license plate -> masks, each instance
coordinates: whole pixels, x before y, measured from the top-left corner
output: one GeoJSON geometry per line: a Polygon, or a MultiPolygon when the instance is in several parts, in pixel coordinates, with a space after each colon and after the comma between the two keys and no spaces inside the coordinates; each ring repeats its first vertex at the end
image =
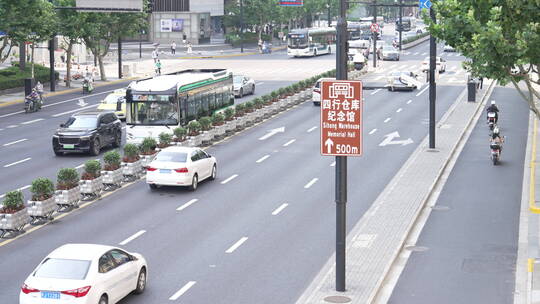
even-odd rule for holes
{"type": "Polygon", "coordinates": [[[60,299],[60,292],[44,291],[42,291],[41,294],[41,298],[48,299],[60,299]]]}
{"type": "Polygon", "coordinates": [[[160,169],[159,172],[162,173],[168,174],[171,173],[171,169],[160,169]]]}
{"type": "Polygon", "coordinates": [[[65,144],[63,145],[64,149],[74,149],[75,147],[75,145],[71,144],[65,144]]]}

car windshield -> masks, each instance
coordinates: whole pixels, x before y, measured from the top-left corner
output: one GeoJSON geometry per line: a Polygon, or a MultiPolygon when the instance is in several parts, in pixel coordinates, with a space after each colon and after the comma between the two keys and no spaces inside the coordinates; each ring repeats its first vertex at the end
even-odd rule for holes
{"type": "Polygon", "coordinates": [[[103,101],[103,103],[108,104],[116,104],[119,99],[122,99],[123,102],[124,97],[122,95],[114,94],[109,94],[103,101]]]}
{"type": "Polygon", "coordinates": [[[185,163],[187,159],[187,153],[183,152],[182,152],[181,152],[161,151],[163,152],[158,153],[155,159],[156,161],[171,162],[176,162],[185,163]]]}
{"type": "Polygon", "coordinates": [[[52,258],[48,258],[40,265],[34,273],[34,277],[43,278],[63,279],[82,280],[86,278],[91,261],[87,260],[60,259],[52,258]]]}
{"type": "Polygon", "coordinates": [[[395,51],[395,49],[391,46],[384,46],[383,49],[383,51],[395,51]]]}
{"type": "Polygon", "coordinates": [[[170,100],[159,100],[140,102],[134,102],[130,104],[131,117],[132,117],[130,124],[139,125],[179,125],[179,119],[178,106],[172,97],[170,100]]]}
{"type": "Polygon", "coordinates": [[[244,78],[243,76],[234,76],[233,78],[233,82],[236,84],[242,83],[242,82],[244,78]]]}
{"type": "Polygon", "coordinates": [[[65,124],[65,128],[74,129],[89,129],[96,128],[97,126],[97,117],[95,116],[72,116],[65,124]]]}

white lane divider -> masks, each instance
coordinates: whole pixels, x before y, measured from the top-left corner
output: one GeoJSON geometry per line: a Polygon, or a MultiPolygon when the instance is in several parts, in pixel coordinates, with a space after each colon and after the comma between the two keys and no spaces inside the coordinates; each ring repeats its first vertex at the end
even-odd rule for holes
{"type": "Polygon", "coordinates": [[[86,164],[83,164],[79,165],[74,168],[79,169],[80,169],[84,167],[85,165],[86,164]]]}
{"type": "Polygon", "coordinates": [[[389,122],[391,119],[390,117],[389,117],[385,119],[384,122],[385,123],[389,122]]]}
{"type": "Polygon", "coordinates": [[[224,252],[227,253],[231,253],[233,252],[245,242],[248,238],[249,237],[243,237],[239,240],[233,245],[228,249],[224,252]]]}
{"type": "Polygon", "coordinates": [[[418,96],[419,96],[425,92],[429,87],[429,85],[428,85],[417,94],[415,95],[418,96]]]}
{"type": "Polygon", "coordinates": [[[283,204],[272,212],[272,215],[277,215],[284,209],[289,205],[286,203],[285,203],[283,204]]]}
{"type": "MultiPolygon", "coordinates": [[[[21,191],[27,189],[31,187],[31,185],[27,185],[22,187],[21,187],[16,190],[19,190],[21,191]]],[[[6,197],[4,196],[7,194],[3,193],[5,194],[0,195],[0,198],[6,197]]]]}
{"type": "Polygon", "coordinates": [[[256,163],[260,163],[264,161],[265,160],[270,157],[270,155],[266,155],[262,157],[256,161],[256,163]]]}
{"type": "Polygon", "coordinates": [[[198,201],[198,199],[193,199],[189,201],[176,209],[178,211],[180,211],[188,207],[198,201]]]}
{"type": "Polygon", "coordinates": [[[315,126],[307,130],[308,134],[309,133],[315,130],[316,128],[317,130],[317,126],[315,126]]]}
{"type": "Polygon", "coordinates": [[[225,180],[221,182],[221,184],[225,184],[234,179],[239,175],[237,174],[235,174],[231,176],[225,180]]]}
{"type": "Polygon", "coordinates": [[[314,184],[318,181],[318,178],[314,178],[303,187],[306,189],[308,189],[314,184]]]}
{"type": "Polygon", "coordinates": [[[413,101],[411,100],[409,100],[405,103],[409,104],[413,101]]]}
{"type": "Polygon", "coordinates": [[[126,239],[119,243],[119,245],[123,246],[127,244],[140,236],[146,232],[145,230],[141,230],[126,239]]]}
{"type": "Polygon", "coordinates": [[[296,141],[296,139],[293,139],[289,141],[283,145],[283,147],[287,147],[288,146],[296,141]]]}
{"type": "Polygon", "coordinates": [[[6,168],[22,163],[27,161],[31,159],[32,158],[28,158],[18,161],[15,162],[7,165],[4,165],[4,168],[6,168]]]}
{"type": "Polygon", "coordinates": [[[43,118],[39,118],[39,119],[32,120],[30,121],[22,122],[21,124],[25,125],[30,124],[41,121],[45,120],[43,118]]]}
{"type": "Polygon", "coordinates": [[[82,107],[72,110],[60,113],[52,115],[52,117],[58,117],[63,115],[72,113],[87,109],[95,107],[99,106],[97,105],[99,104],[95,104],[93,105],[82,107]]]}
{"type": "Polygon", "coordinates": [[[400,108],[396,110],[396,113],[398,113],[402,111],[402,108],[400,108]]]}
{"type": "Polygon", "coordinates": [[[258,86],[264,84],[264,82],[259,82],[255,84],[258,85],[258,86]]]}
{"type": "Polygon", "coordinates": [[[330,164],[331,167],[335,167],[336,163],[335,161],[330,164]]]}
{"type": "Polygon", "coordinates": [[[370,94],[371,95],[373,95],[379,92],[380,91],[382,90],[380,89],[376,89],[375,91],[370,94]]]}
{"type": "Polygon", "coordinates": [[[196,281],[190,281],[187,283],[179,290],[173,295],[168,299],[172,301],[176,300],[186,292],[194,285],[196,284],[196,281]]]}
{"type": "Polygon", "coordinates": [[[413,55],[415,56],[419,54],[419,52],[415,52],[413,55]]]}
{"type": "Polygon", "coordinates": [[[3,146],[8,146],[18,143],[23,142],[29,140],[25,138],[26,139],[22,139],[14,141],[9,143],[3,144],[3,146]]]}
{"type": "Polygon", "coordinates": [[[8,128],[9,129],[18,127],[18,125],[10,125],[5,128],[8,128]]]}
{"type": "Polygon", "coordinates": [[[370,131],[369,134],[370,135],[376,132],[377,130],[378,129],[374,129],[370,131]]]}
{"type": "Polygon", "coordinates": [[[428,54],[425,52],[420,55],[425,56],[428,54]]]}

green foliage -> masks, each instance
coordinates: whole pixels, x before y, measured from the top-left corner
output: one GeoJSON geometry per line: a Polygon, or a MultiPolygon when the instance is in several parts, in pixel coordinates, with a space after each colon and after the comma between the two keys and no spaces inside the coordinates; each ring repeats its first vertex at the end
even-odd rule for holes
{"type": "Polygon", "coordinates": [[[34,180],[33,179],[30,190],[32,194],[32,200],[36,201],[37,200],[41,201],[44,200],[48,199],[53,196],[54,190],[54,182],[47,178],[38,178],[34,180]]]}
{"type": "Polygon", "coordinates": [[[151,137],[146,137],[146,139],[145,137],[141,143],[140,148],[140,149],[144,154],[148,154],[155,150],[157,143],[155,139],[151,137]]]}
{"type": "Polygon", "coordinates": [[[173,133],[178,140],[180,141],[184,140],[184,139],[187,134],[187,129],[183,127],[178,127],[174,129],[173,128],[173,133]]]}
{"type": "Polygon", "coordinates": [[[245,108],[246,108],[245,104],[238,104],[234,106],[236,107],[235,108],[236,116],[238,117],[242,116],[245,112],[245,108]]]}
{"type": "MultiPolygon", "coordinates": [[[[23,72],[18,67],[18,63],[14,63],[12,67],[0,70],[0,90],[3,90],[13,88],[24,87],[24,78],[31,78],[31,67],[27,66],[23,72]]],[[[49,82],[50,78],[50,69],[40,65],[34,64],[34,76],[36,80],[42,82],[42,83],[49,82]]],[[[56,79],[59,79],[59,73],[55,71],[56,79]]]]}
{"type": "Polygon", "coordinates": [[[79,181],[79,175],[76,169],[72,168],[63,168],[61,169],[60,169],[57,175],[57,184],[59,189],[70,189],[77,186],[79,181]]]}
{"type": "Polygon", "coordinates": [[[200,124],[203,131],[207,131],[211,128],[212,124],[212,119],[210,117],[206,116],[205,116],[203,117],[202,117],[198,120],[200,124]]]}
{"type": "Polygon", "coordinates": [[[272,98],[269,94],[265,94],[267,95],[264,95],[261,97],[262,101],[264,104],[268,104],[271,100],[272,98]]]}
{"type": "Polygon", "coordinates": [[[276,91],[272,91],[270,94],[271,97],[274,101],[278,96],[278,92],[276,91]]]}
{"type": "Polygon", "coordinates": [[[3,205],[5,209],[19,209],[23,207],[24,205],[24,198],[22,192],[23,191],[17,190],[15,191],[11,191],[6,193],[3,201],[3,205]]]}
{"type": "Polygon", "coordinates": [[[221,125],[223,122],[225,118],[224,114],[223,114],[219,112],[215,112],[212,117],[212,124],[215,125],[221,125]]]}
{"type": "Polygon", "coordinates": [[[258,97],[259,98],[255,98],[252,102],[253,102],[253,106],[258,109],[262,108],[263,104],[264,104],[262,99],[258,97]]]}
{"type": "Polygon", "coordinates": [[[101,169],[101,163],[97,160],[89,160],[85,162],[84,168],[85,172],[94,176],[99,176],[101,169]]]}
{"type": "Polygon", "coordinates": [[[297,83],[299,90],[301,90],[305,88],[306,88],[306,81],[304,80],[302,80],[297,83]]]}
{"type": "Polygon", "coordinates": [[[161,133],[160,133],[158,137],[159,137],[159,143],[161,147],[162,147],[170,145],[170,144],[172,140],[172,134],[163,132],[161,133]]]}
{"type": "Polygon", "coordinates": [[[120,166],[121,161],[121,157],[120,153],[116,150],[112,150],[105,153],[103,159],[106,165],[113,166],[120,166]]]}
{"type": "Polygon", "coordinates": [[[279,88],[277,92],[279,96],[283,97],[286,93],[286,89],[284,87],[280,87],[282,88],[279,88]]]}
{"type": "Polygon", "coordinates": [[[129,144],[125,144],[123,149],[124,151],[124,156],[129,158],[133,158],[138,156],[139,150],[140,149],[136,146],[138,145],[127,143],[129,144]]]}
{"type": "Polygon", "coordinates": [[[201,130],[202,126],[201,125],[198,121],[194,120],[188,123],[188,130],[190,135],[193,136],[198,135],[201,130]]]}
{"type": "Polygon", "coordinates": [[[245,102],[244,105],[245,112],[250,112],[252,111],[254,107],[254,103],[251,101],[247,101],[249,102],[245,102]]]}
{"type": "Polygon", "coordinates": [[[227,120],[231,120],[234,117],[235,113],[235,109],[233,107],[229,107],[224,110],[225,119],[227,120]]]}
{"type": "Polygon", "coordinates": [[[431,34],[429,32],[425,32],[417,35],[413,37],[410,37],[406,39],[402,40],[402,44],[407,44],[420,39],[429,35],[431,34]]]}

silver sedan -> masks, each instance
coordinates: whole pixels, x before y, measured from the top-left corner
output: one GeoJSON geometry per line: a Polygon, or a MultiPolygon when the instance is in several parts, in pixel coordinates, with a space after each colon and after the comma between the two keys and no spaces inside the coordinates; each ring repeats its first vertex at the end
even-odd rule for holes
{"type": "Polygon", "coordinates": [[[245,95],[250,94],[254,94],[255,92],[255,82],[252,78],[245,76],[241,75],[237,75],[233,77],[234,93],[235,97],[237,97],[241,98],[245,95]]]}

